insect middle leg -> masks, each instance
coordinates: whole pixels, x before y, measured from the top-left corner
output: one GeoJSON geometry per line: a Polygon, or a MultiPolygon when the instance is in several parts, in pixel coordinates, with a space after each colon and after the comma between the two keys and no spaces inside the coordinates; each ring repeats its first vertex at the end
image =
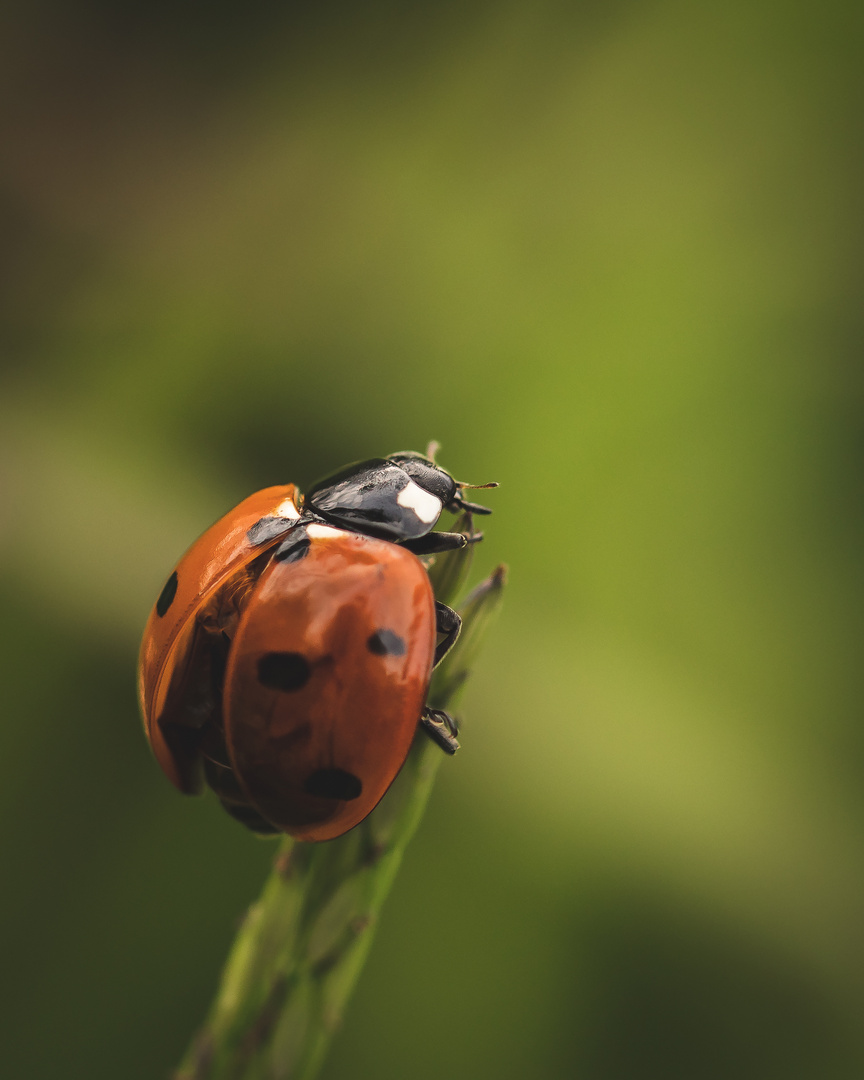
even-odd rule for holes
{"type": "Polygon", "coordinates": [[[459,743],[456,737],[458,732],[457,724],[454,718],[444,711],[432,709],[427,706],[423,711],[420,721],[424,731],[447,753],[453,755],[459,748],[459,743]]]}

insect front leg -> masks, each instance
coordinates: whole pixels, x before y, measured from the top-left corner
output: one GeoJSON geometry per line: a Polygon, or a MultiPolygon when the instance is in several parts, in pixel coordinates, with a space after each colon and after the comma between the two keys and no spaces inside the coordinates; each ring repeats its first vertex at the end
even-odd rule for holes
{"type": "Polygon", "coordinates": [[[416,555],[431,555],[462,548],[469,544],[476,543],[483,539],[483,534],[479,532],[468,535],[463,533],[447,532],[432,532],[423,536],[401,542],[399,546],[406,548],[416,555]]]}

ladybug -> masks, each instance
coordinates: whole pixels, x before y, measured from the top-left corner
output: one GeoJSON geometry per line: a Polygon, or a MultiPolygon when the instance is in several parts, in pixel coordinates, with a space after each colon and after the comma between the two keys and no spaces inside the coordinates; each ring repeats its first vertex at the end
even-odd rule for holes
{"type": "Polygon", "coordinates": [[[456,612],[436,600],[420,556],[460,548],[481,535],[432,531],[443,509],[488,515],[492,511],[462,498],[463,485],[433,461],[433,447],[428,456],[408,451],[355,463],[316,483],[304,498],[294,484],[270,487],[251,495],[211,527],[188,549],[160,593],[145,629],[139,661],[139,695],[147,738],[162,769],[180,791],[192,795],[208,784],[231,815],[259,834],[285,833],[304,841],[325,841],[341,835],[362,821],[378,803],[404,763],[418,724],[449,754],[458,748],[455,723],[449,715],[425,705],[432,670],[456,641],[462,623],[456,612]]]}

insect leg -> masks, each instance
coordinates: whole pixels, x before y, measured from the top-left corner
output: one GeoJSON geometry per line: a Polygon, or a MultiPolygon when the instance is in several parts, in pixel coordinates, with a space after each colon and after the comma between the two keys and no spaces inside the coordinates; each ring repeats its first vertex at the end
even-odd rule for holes
{"type": "Polygon", "coordinates": [[[446,712],[432,709],[426,706],[421,716],[421,725],[426,733],[447,753],[453,755],[460,746],[456,737],[458,729],[456,721],[446,712]]]}
{"type": "Polygon", "coordinates": [[[420,537],[404,541],[399,546],[406,548],[417,555],[429,555],[451,550],[459,549],[470,543],[475,543],[482,539],[482,533],[478,533],[468,536],[462,533],[446,532],[432,532],[420,537]]]}
{"type": "Polygon", "coordinates": [[[437,666],[455,644],[461,630],[462,621],[457,612],[439,601],[435,601],[436,621],[436,632],[444,635],[441,642],[436,646],[433,666],[437,666]]]}

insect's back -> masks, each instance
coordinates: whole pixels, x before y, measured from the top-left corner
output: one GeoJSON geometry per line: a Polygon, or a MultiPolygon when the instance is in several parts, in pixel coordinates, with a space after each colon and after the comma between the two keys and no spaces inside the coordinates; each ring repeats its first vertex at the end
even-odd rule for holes
{"type": "Polygon", "coordinates": [[[315,523],[304,530],[309,542],[283,544],[286,558],[274,558],[262,574],[240,620],[231,647],[224,687],[225,734],[233,769],[252,803],[276,826],[302,840],[324,840],[341,834],[364,818],[382,797],[406,758],[426,699],[435,645],[435,608],[429,579],[417,557],[394,544],[315,523]]]}
{"type": "MultiPolygon", "coordinates": [[[[186,552],[167,581],[148,619],[141,647],[139,665],[139,697],[145,729],[159,763],[173,783],[184,793],[197,792],[202,785],[196,732],[205,713],[219,708],[216,703],[196,702],[197,717],[188,715],[189,689],[209,682],[209,666],[201,663],[200,615],[228,582],[242,580],[245,568],[267,550],[267,545],[257,545],[249,539],[249,529],[264,516],[268,521],[281,523],[283,533],[292,528],[299,515],[296,505],[298,494],[294,485],[282,485],[255,492],[213,525],[186,552]]],[[[272,528],[271,548],[277,541],[280,532],[272,528]]]]}

